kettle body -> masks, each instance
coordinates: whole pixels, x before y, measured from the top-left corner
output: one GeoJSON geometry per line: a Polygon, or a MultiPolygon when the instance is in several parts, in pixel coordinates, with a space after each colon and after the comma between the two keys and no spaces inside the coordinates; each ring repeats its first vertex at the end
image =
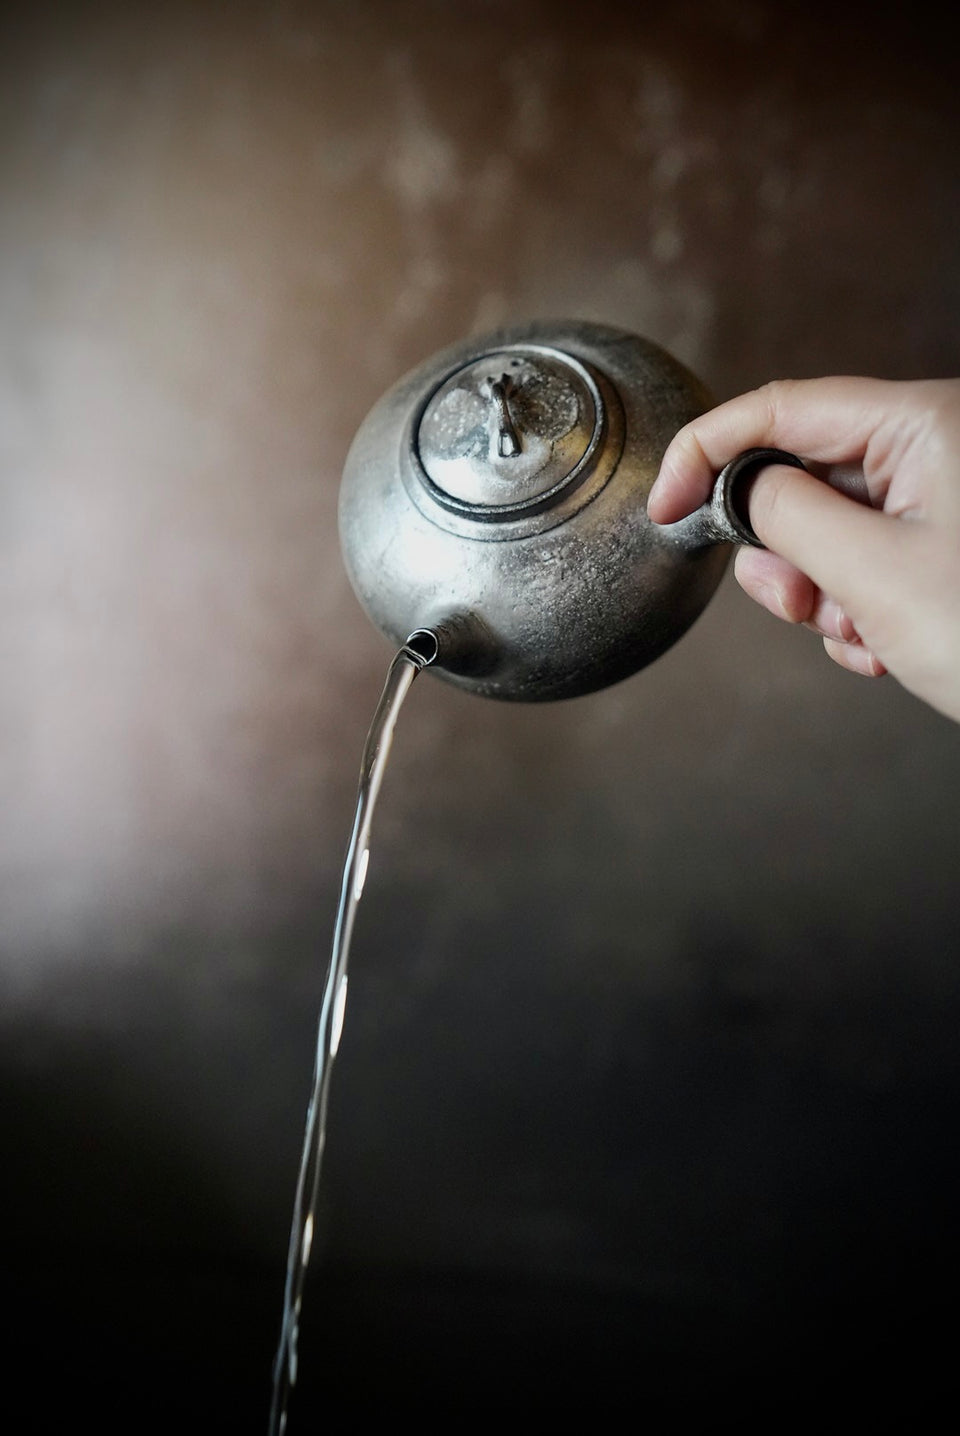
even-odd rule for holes
{"type": "Polygon", "coordinates": [[[565,320],[532,322],[472,337],[441,351],[400,379],[371,409],[350,446],[339,491],[339,530],[344,562],[355,593],[373,624],[396,645],[415,629],[431,629],[439,638],[434,673],[483,697],[538,702],[578,696],[622,680],[656,659],[690,628],[717,589],[735,542],[745,537],[723,499],[677,524],[657,526],[647,518],[646,501],[666,447],[679,428],[714,404],[709,391],[685,366],[648,339],[608,325],[565,320]]]}

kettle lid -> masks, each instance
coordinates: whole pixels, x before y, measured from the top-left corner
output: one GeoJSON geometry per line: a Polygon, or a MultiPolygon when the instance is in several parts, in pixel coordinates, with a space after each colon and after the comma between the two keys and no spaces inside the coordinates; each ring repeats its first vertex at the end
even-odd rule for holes
{"type": "Polygon", "coordinates": [[[610,424],[600,388],[590,371],[572,355],[546,345],[520,343],[481,354],[444,376],[427,400],[415,429],[414,446],[421,479],[433,499],[448,509],[485,522],[517,518],[524,513],[539,512],[582,483],[610,438],[610,424]]]}

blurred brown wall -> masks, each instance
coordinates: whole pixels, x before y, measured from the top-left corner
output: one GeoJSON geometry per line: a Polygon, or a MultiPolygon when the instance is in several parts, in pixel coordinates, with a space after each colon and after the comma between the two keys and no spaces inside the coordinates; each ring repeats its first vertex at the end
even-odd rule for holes
{"type": "MultiPolygon", "coordinates": [[[[39,5],[7,20],[0,72],[0,990],[11,1250],[141,1260],[146,1273],[184,1258],[263,1266],[272,1340],[322,975],[364,733],[390,653],[349,592],[336,541],[336,487],[349,440],[371,403],[408,367],[460,336],[519,318],[559,315],[617,323],[661,342],[725,397],[774,377],[856,372],[903,378],[960,373],[960,168],[957,21],[934,7],[708,3],[572,5],[500,0],[199,4],[39,5]]],[[[763,1313],[771,1290],[794,1293],[800,1311],[850,1302],[878,1253],[937,1252],[958,1183],[942,1152],[957,1119],[959,731],[886,680],[874,685],[834,670],[810,633],[788,632],[751,606],[729,579],[693,632],[648,671],[598,696],[530,710],[480,701],[424,677],[409,698],[381,803],[334,1094],[318,1261],[336,1267],[520,1272],[763,1313]]]]}

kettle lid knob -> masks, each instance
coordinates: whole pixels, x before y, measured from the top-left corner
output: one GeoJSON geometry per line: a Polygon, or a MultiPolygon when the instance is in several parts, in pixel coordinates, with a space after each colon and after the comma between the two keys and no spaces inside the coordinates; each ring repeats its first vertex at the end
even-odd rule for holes
{"type": "Polygon", "coordinates": [[[432,499],[447,509],[482,522],[513,521],[525,514],[540,512],[577,488],[593,469],[610,436],[607,408],[595,377],[574,356],[545,345],[519,344],[481,354],[445,376],[426,401],[413,436],[419,479],[432,499]]]}

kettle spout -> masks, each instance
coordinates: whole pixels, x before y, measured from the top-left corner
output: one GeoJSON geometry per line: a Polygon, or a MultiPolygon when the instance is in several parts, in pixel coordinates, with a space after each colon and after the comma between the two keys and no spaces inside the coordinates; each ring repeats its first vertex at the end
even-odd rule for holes
{"type": "Polygon", "coordinates": [[[427,623],[417,631],[426,647],[433,645],[432,657],[427,661],[433,666],[461,677],[481,677],[491,672],[499,661],[500,647],[488,625],[474,612],[448,613],[441,618],[427,623]]]}

